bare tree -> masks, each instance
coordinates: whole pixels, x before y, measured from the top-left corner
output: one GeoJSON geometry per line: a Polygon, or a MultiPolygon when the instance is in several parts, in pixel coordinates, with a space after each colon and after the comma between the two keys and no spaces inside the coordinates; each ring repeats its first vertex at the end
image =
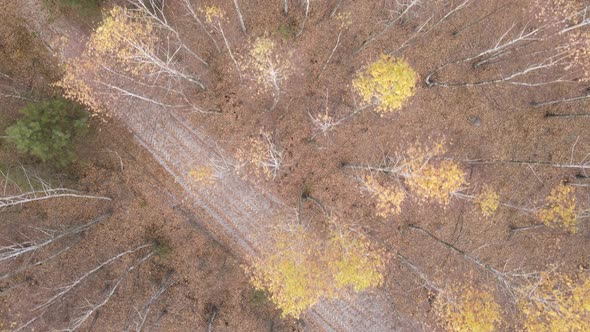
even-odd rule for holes
{"type": "Polygon", "coordinates": [[[535,108],[553,105],[560,104],[570,103],[590,99],[590,94],[585,94],[587,95],[576,97],[566,98],[562,98],[554,100],[550,100],[541,102],[533,102],[532,101],[531,106],[535,108]]]}
{"type": "Polygon", "coordinates": [[[356,55],[365,49],[371,43],[382,36],[389,31],[392,26],[399,21],[411,10],[415,7],[418,6],[421,0],[409,0],[411,1],[401,3],[401,9],[398,11],[396,16],[386,22],[384,27],[381,31],[371,34],[362,44],[362,45],[353,52],[353,55],[356,55]]]}
{"type": "Polygon", "coordinates": [[[89,304],[82,312],[81,314],[71,321],[70,321],[68,326],[62,331],[75,331],[79,329],[86,321],[90,317],[102,307],[108,303],[112,298],[115,294],[117,290],[128,275],[131,272],[154,255],[154,252],[151,251],[135,263],[127,268],[116,281],[114,285],[110,289],[101,301],[93,304],[89,304]]]}
{"type": "Polygon", "coordinates": [[[247,31],[242,14],[238,3],[238,0],[233,0],[234,6],[236,10],[240,24],[242,30],[245,35],[247,35],[247,31]]]}
{"type": "Polygon", "coordinates": [[[37,239],[36,240],[30,239],[26,241],[9,245],[0,246],[0,263],[11,261],[24,255],[32,254],[42,249],[67,237],[79,234],[87,230],[96,224],[101,222],[111,216],[112,211],[108,211],[107,213],[103,214],[87,223],[80,226],[78,226],[65,230],[60,231],[56,230],[48,230],[37,228],[32,228],[45,235],[45,238],[37,239]]]}
{"type": "Polygon", "coordinates": [[[585,6],[584,8],[570,16],[577,18],[576,19],[577,23],[574,24],[568,27],[562,29],[559,33],[561,34],[565,33],[590,25],[590,6],[585,6]]]}
{"type": "Polygon", "coordinates": [[[304,17],[300,30],[296,36],[298,37],[299,36],[303,33],[304,28],[309,15],[310,7],[310,1],[312,0],[301,0],[304,7],[305,8],[305,12],[304,17]]]}
{"type": "Polygon", "coordinates": [[[169,288],[176,283],[172,280],[172,273],[169,273],[168,275],[154,294],[139,308],[135,308],[135,314],[126,327],[124,331],[134,331],[138,332],[142,331],[145,324],[149,316],[152,306],[169,288]]]}
{"type": "MultiPolygon", "coordinates": [[[[92,269],[86,272],[74,280],[67,284],[58,288],[53,296],[48,299],[44,302],[36,306],[33,310],[47,309],[50,306],[62,299],[89,278],[102,269],[120,259],[125,256],[136,252],[142,249],[153,246],[150,244],[145,244],[129,250],[120,253],[99,264],[92,269]]],[[[150,253],[147,257],[149,258],[154,253],[150,252],[150,253]]]]}
{"type": "Polygon", "coordinates": [[[514,24],[500,36],[494,45],[474,55],[458,60],[446,63],[431,71],[425,78],[425,82],[428,87],[438,86],[443,87],[469,87],[503,83],[512,85],[532,87],[565,82],[575,82],[564,77],[551,77],[541,76],[541,73],[546,73],[551,70],[563,69],[570,65],[571,55],[569,50],[572,46],[569,40],[564,41],[556,39],[556,35],[552,33],[555,23],[549,23],[533,29],[528,23],[516,31],[514,24]],[[507,61],[513,57],[517,57],[521,61],[527,61],[525,66],[513,66],[505,72],[497,75],[497,78],[485,79],[473,81],[464,81],[446,82],[436,78],[442,70],[450,66],[459,66],[470,64],[472,68],[476,69],[480,67],[507,61]]]}
{"type": "Polygon", "coordinates": [[[220,52],[221,51],[217,42],[206,27],[202,20],[200,19],[195,10],[191,2],[191,0],[183,0],[184,5],[190,16],[197,24],[207,35],[210,38],[218,52],[220,52]]]}
{"type": "Polygon", "coordinates": [[[522,273],[518,271],[507,272],[507,271],[500,270],[468,252],[459,248],[450,242],[444,240],[427,230],[416,225],[409,225],[410,229],[426,235],[433,240],[438,243],[464,258],[467,261],[471,263],[495,277],[513,299],[517,299],[521,284],[529,282],[539,277],[539,272],[528,272],[522,273]]]}
{"type": "MultiPolygon", "coordinates": [[[[372,106],[369,104],[360,106],[354,101],[354,108],[347,114],[339,116],[334,115],[334,113],[331,109],[329,105],[329,97],[328,90],[326,90],[325,99],[324,109],[317,112],[307,112],[315,128],[324,135],[326,135],[331,131],[335,129],[335,127],[343,123],[356,115],[360,113],[364,110],[372,106]]],[[[313,137],[315,137],[315,133],[313,137]]]]}
{"type": "Polygon", "coordinates": [[[538,165],[557,168],[570,169],[574,169],[585,170],[590,169],[590,164],[589,155],[582,160],[578,163],[571,162],[569,163],[560,163],[544,161],[532,160],[506,159],[499,160],[488,159],[490,160],[482,159],[467,159],[449,158],[449,159],[477,165],[507,164],[524,165],[538,165]]]}
{"type": "Polygon", "coordinates": [[[177,28],[172,25],[168,20],[165,14],[165,1],[153,0],[128,0],[135,8],[134,10],[139,12],[139,17],[149,21],[151,24],[155,25],[159,32],[166,34],[166,39],[171,41],[170,44],[179,47],[170,53],[175,54],[181,49],[185,51],[204,65],[209,67],[209,64],[201,57],[184,43],[182,38],[177,28]],[[170,38],[171,35],[174,38],[170,38]]]}
{"type": "Polygon", "coordinates": [[[90,195],[74,190],[65,188],[52,188],[50,184],[39,177],[35,175],[31,178],[25,168],[21,167],[23,174],[27,181],[28,189],[21,189],[17,183],[10,179],[10,173],[9,169],[6,173],[0,170],[0,174],[3,178],[3,183],[0,183],[3,187],[3,192],[0,198],[0,210],[15,206],[48,199],[68,197],[88,199],[111,200],[109,197],[90,195]],[[16,188],[20,193],[8,194],[8,188],[16,188]]]}

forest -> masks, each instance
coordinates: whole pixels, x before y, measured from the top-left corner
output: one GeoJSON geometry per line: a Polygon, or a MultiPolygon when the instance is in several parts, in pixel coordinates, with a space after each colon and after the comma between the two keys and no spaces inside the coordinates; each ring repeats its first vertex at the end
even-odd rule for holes
{"type": "Polygon", "coordinates": [[[0,0],[0,331],[467,331],[590,332],[590,59],[590,1],[581,0],[0,0]]]}

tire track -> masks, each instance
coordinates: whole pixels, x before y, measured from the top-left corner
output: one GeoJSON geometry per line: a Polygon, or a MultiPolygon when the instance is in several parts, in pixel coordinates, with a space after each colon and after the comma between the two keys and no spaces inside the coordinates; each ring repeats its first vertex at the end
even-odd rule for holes
{"type": "MultiPolygon", "coordinates": [[[[138,141],[176,181],[185,191],[183,202],[192,207],[193,211],[204,211],[198,219],[210,231],[239,256],[247,260],[257,255],[264,250],[268,250],[266,236],[267,226],[273,221],[288,217],[291,210],[277,199],[254,185],[234,175],[229,175],[220,179],[212,186],[196,185],[189,175],[191,167],[208,163],[211,158],[221,158],[232,161],[219,147],[213,146],[205,135],[193,130],[182,112],[157,109],[151,105],[134,102],[125,107],[126,112],[118,114],[120,119],[134,135],[138,141]]],[[[406,321],[397,316],[385,292],[378,290],[374,293],[365,293],[346,300],[324,300],[309,310],[305,317],[307,324],[315,330],[330,331],[416,331],[421,329],[416,322],[406,321]]]]}

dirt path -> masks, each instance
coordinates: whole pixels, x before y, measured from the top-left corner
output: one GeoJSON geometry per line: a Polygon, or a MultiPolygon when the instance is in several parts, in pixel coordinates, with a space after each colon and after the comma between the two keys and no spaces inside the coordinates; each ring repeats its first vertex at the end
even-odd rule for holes
{"type": "MultiPolygon", "coordinates": [[[[222,243],[231,248],[234,253],[247,261],[263,250],[268,236],[265,231],[270,222],[292,214],[292,210],[272,196],[232,173],[228,174],[211,185],[198,184],[190,175],[191,169],[215,160],[231,159],[205,134],[197,131],[189,125],[185,114],[177,110],[168,110],[139,100],[121,99],[109,105],[117,105],[116,109],[110,109],[128,128],[134,135],[139,143],[150,152],[163,168],[169,172],[184,191],[179,203],[190,206],[197,219],[222,243]]],[[[347,300],[322,301],[306,314],[306,320],[313,330],[334,331],[416,331],[421,329],[419,323],[398,316],[388,295],[382,290],[378,290],[373,293],[364,293],[347,300]]],[[[67,37],[68,43],[63,49],[64,57],[74,56],[82,50],[84,37],[81,31],[59,20],[48,20],[39,0],[25,0],[23,4],[23,14],[32,19],[31,27],[55,50],[61,48],[52,45],[64,40],[59,37],[67,37]]]]}
{"type": "MultiPolygon", "coordinates": [[[[192,207],[199,221],[223,243],[228,246],[238,255],[247,260],[262,250],[267,242],[265,231],[269,222],[293,213],[289,208],[270,195],[232,174],[225,177],[208,186],[197,183],[189,176],[191,168],[208,163],[211,158],[227,158],[221,149],[210,144],[211,140],[205,134],[197,132],[188,126],[183,114],[177,111],[160,109],[152,105],[136,101],[129,101],[128,107],[122,107],[125,112],[120,118],[138,140],[176,180],[184,190],[183,202],[192,207]]],[[[349,301],[324,301],[313,308],[306,316],[308,324],[325,331],[375,331],[416,330],[418,325],[395,317],[395,311],[388,296],[379,290],[374,293],[361,294],[349,301]]]]}

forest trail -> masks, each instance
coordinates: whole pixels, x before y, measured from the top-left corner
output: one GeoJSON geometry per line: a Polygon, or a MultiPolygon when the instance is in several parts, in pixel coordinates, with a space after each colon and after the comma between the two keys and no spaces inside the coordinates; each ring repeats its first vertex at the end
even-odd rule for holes
{"type": "MultiPolygon", "coordinates": [[[[206,165],[212,161],[232,160],[208,136],[192,127],[187,119],[187,113],[176,109],[171,110],[140,100],[121,97],[117,100],[112,100],[116,96],[109,96],[109,105],[117,105],[115,109],[110,109],[117,119],[123,123],[139,142],[175,180],[183,191],[177,203],[189,206],[196,219],[223,244],[229,247],[234,253],[245,261],[249,261],[263,250],[268,243],[266,230],[270,220],[282,220],[293,215],[293,210],[260,188],[231,172],[209,185],[199,184],[190,174],[191,170],[201,165],[206,165]]],[[[393,306],[393,301],[384,290],[378,289],[372,292],[359,294],[345,300],[323,300],[305,313],[305,320],[312,330],[331,331],[369,331],[373,332],[390,331],[421,331],[420,323],[399,316],[393,306]]],[[[40,0],[24,0],[22,4],[22,16],[30,19],[29,25],[41,37],[51,50],[62,53],[57,55],[64,59],[78,55],[83,49],[86,38],[80,30],[59,19],[49,18],[40,0]]]]}

